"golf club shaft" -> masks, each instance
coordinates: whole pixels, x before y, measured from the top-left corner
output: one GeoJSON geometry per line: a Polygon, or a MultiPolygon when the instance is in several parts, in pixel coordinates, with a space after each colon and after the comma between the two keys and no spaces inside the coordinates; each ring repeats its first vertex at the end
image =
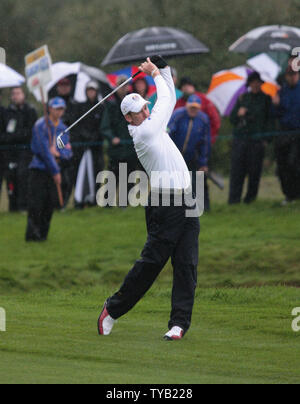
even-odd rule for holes
{"type": "Polygon", "coordinates": [[[88,111],[75,122],[63,132],[60,136],[60,137],[67,133],[68,132],[73,128],[80,122],[88,115],[114,94],[120,89],[126,85],[132,80],[136,77],[141,73],[143,72],[139,71],[119,86],[116,88],[109,94],[104,98],[97,104],[88,111]]]}

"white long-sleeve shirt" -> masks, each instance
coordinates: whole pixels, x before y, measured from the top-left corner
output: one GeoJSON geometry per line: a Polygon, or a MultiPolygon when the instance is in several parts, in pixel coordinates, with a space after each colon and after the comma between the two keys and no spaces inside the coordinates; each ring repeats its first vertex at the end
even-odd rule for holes
{"type": "Polygon", "coordinates": [[[149,118],[144,121],[140,126],[136,126],[128,125],[129,132],[132,137],[137,155],[141,163],[149,176],[152,190],[161,189],[185,190],[190,187],[191,183],[190,175],[187,166],[181,153],[170,137],[167,132],[167,126],[173,113],[176,102],[176,97],[175,88],[170,68],[159,69],[161,74],[154,78],[157,90],[157,101],[149,118]]]}

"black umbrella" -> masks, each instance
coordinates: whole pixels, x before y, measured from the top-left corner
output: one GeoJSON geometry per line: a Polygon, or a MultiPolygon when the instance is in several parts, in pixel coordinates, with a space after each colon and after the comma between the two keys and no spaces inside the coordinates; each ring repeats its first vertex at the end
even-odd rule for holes
{"type": "Polygon", "coordinates": [[[264,26],[252,30],[237,40],[234,44],[230,46],[229,50],[238,53],[248,53],[277,52],[291,53],[293,49],[300,46],[300,29],[295,27],[276,25],[271,26],[264,26]]]}
{"type": "Polygon", "coordinates": [[[125,63],[143,60],[148,56],[150,57],[159,54],[165,57],[172,56],[178,56],[205,53],[209,52],[209,49],[202,43],[190,34],[182,30],[169,27],[152,27],[129,33],[123,37],[114,45],[102,63],[103,66],[111,64],[125,63]]]}

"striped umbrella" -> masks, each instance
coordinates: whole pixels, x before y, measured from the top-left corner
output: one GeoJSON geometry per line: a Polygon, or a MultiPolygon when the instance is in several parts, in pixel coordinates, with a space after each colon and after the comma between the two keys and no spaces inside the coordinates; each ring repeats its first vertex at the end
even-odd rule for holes
{"type": "Polygon", "coordinates": [[[288,26],[276,25],[269,26],[264,26],[256,28],[250,31],[237,40],[235,43],[230,46],[229,50],[233,52],[242,53],[257,53],[274,51],[272,52],[286,52],[291,53],[292,49],[300,46],[300,28],[288,26]]]}
{"type": "MultiPolygon", "coordinates": [[[[222,116],[229,116],[231,113],[239,97],[248,91],[246,84],[248,77],[254,70],[246,66],[240,66],[230,70],[226,70],[216,73],[213,77],[208,91],[207,96],[214,104],[218,109],[222,116]]],[[[262,87],[263,92],[273,97],[277,92],[279,88],[277,84],[270,79],[270,81],[265,82],[262,87]]]]}

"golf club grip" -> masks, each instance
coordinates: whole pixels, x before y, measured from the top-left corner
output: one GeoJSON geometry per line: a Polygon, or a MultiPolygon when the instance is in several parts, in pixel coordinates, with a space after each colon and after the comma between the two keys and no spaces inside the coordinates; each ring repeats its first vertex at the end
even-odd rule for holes
{"type": "Polygon", "coordinates": [[[132,78],[133,79],[138,76],[138,75],[142,73],[142,71],[139,71],[133,75],[132,78]]]}
{"type": "Polygon", "coordinates": [[[223,183],[222,182],[217,180],[211,172],[210,171],[206,174],[207,176],[207,178],[211,180],[213,184],[215,184],[219,189],[224,190],[224,188],[225,188],[223,183]]]}
{"type": "Polygon", "coordinates": [[[63,198],[62,189],[60,184],[56,184],[57,191],[59,202],[60,207],[63,208],[64,206],[64,202],[63,198]]]}

